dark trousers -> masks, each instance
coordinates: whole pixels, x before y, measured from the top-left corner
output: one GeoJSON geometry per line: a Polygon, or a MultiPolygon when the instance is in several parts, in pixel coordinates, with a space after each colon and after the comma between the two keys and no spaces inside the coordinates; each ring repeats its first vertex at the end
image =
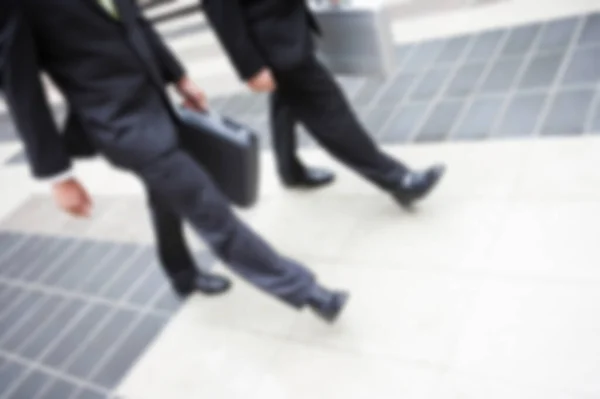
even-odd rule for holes
{"type": "Polygon", "coordinates": [[[185,285],[186,281],[190,281],[196,276],[199,271],[194,258],[186,241],[183,220],[165,204],[161,203],[160,199],[148,192],[149,206],[156,246],[156,251],[160,262],[166,274],[173,283],[185,285]]]}
{"type": "Polygon", "coordinates": [[[191,254],[185,243],[181,220],[187,220],[220,259],[233,271],[258,288],[297,308],[304,306],[315,284],[315,278],[307,268],[292,260],[282,256],[240,220],[232,211],[228,202],[202,168],[182,148],[176,148],[164,154],[152,162],[133,170],[143,181],[151,195],[151,206],[157,241],[159,255],[167,273],[173,280],[192,278],[196,271],[191,254]]]}
{"type": "Polygon", "coordinates": [[[381,152],[358,120],[346,98],[329,71],[313,58],[296,68],[283,71],[274,71],[278,86],[277,92],[271,96],[271,128],[278,169],[283,179],[293,179],[301,177],[304,169],[296,154],[296,141],[294,126],[296,122],[302,123],[313,137],[333,156],[347,166],[385,190],[392,190],[398,187],[400,180],[407,170],[404,165],[381,152]]]}

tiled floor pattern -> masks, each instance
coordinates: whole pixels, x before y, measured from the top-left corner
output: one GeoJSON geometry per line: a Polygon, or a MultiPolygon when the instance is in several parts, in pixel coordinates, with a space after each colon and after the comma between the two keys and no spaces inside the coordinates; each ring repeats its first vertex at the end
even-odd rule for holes
{"type": "MultiPolygon", "coordinates": [[[[0,233],[0,399],[79,399],[108,398],[136,359],[157,336],[172,314],[178,310],[181,303],[174,295],[156,259],[154,248],[146,243],[150,238],[149,232],[138,234],[144,228],[149,230],[148,215],[143,212],[143,199],[129,199],[125,197],[96,199],[96,217],[91,221],[71,220],[58,211],[49,197],[39,196],[30,199],[2,223],[0,233]],[[135,230],[124,228],[123,221],[126,214],[135,225],[135,230]]],[[[202,267],[209,268],[213,259],[206,254],[198,257],[202,267]]]]}
{"type": "Polygon", "coordinates": [[[0,233],[0,294],[3,306],[0,315],[0,397],[4,399],[57,399],[107,397],[136,359],[161,330],[180,303],[172,295],[155,261],[152,248],[139,245],[89,241],[12,233],[0,233]]]}
{"type": "MultiPolygon", "coordinates": [[[[402,46],[397,49],[398,68],[393,77],[385,80],[342,78],[341,83],[369,131],[378,141],[387,143],[430,142],[453,140],[477,140],[493,138],[563,135],[580,135],[584,132],[600,132],[600,13],[592,14],[432,41],[426,41],[402,46]]],[[[266,99],[250,94],[241,94],[215,100],[215,104],[221,111],[242,120],[260,132],[268,132],[266,99]]]]}
{"type": "MultiPolygon", "coordinates": [[[[477,140],[497,138],[566,135],[578,136],[586,132],[600,132],[600,13],[585,15],[450,38],[404,45],[397,49],[398,70],[388,79],[340,78],[340,82],[362,120],[376,140],[383,143],[433,142],[453,140],[477,140]]],[[[245,123],[259,133],[266,148],[270,147],[268,116],[268,100],[266,96],[245,93],[215,98],[211,102],[216,109],[245,123]]],[[[312,142],[301,128],[301,144],[309,146],[312,142]]],[[[8,163],[21,163],[25,158],[17,153],[8,163]]]]}

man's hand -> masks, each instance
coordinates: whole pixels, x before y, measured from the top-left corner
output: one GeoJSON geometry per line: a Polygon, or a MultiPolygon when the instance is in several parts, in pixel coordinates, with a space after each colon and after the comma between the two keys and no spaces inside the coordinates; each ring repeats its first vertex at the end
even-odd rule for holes
{"type": "Polygon", "coordinates": [[[251,90],[255,92],[272,92],[276,90],[277,86],[271,70],[267,68],[263,68],[260,72],[250,79],[247,83],[251,90]]]}
{"type": "Polygon", "coordinates": [[[176,87],[179,94],[180,94],[184,101],[183,105],[187,108],[198,111],[208,111],[208,103],[206,97],[204,93],[192,80],[187,77],[184,77],[177,82],[176,87]]]}
{"type": "Polygon", "coordinates": [[[91,199],[86,190],[76,179],[69,179],[64,181],[54,184],[52,189],[54,198],[57,205],[62,209],[72,215],[78,217],[89,217],[91,213],[92,203],[91,199]]]}

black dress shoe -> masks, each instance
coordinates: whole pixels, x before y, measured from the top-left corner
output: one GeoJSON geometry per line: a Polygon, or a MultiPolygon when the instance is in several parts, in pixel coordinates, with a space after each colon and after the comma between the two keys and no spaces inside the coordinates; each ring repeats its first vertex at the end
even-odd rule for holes
{"type": "Polygon", "coordinates": [[[173,285],[177,293],[182,297],[186,297],[195,292],[200,292],[206,295],[216,295],[226,293],[231,287],[231,281],[224,277],[217,275],[205,273],[199,273],[194,277],[184,282],[178,282],[173,285]]]}
{"type": "Polygon", "coordinates": [[[303,176],[299,178],[290,179],[288,178],[284,178],[283,181],[286,186],[290,188],[318,188],[327,185],[331,183],[335,180],[335,176],[332,172],[325,169],[315,168],[306,168],[305,172],[303,176]]]}
{"type": "Polygon", "coordinates": [[[342,291],[331,291],[319,286],[315,286],[307,304],[318,316],[328,322],[333,323],[337,320],[344,308],[349,298],[349,293],[342,291]]]}
{"type": "Polygon", "coordinates": [[[403,178],[399,189],[394,192],[393,195],[398,202],[404,207],[408,207],[412,206],[414,202],[423,198],[432,191],[445,173],[445,166],[441,165],[436,165],[424,171],[418,172],[408,172],[403,178]]]}

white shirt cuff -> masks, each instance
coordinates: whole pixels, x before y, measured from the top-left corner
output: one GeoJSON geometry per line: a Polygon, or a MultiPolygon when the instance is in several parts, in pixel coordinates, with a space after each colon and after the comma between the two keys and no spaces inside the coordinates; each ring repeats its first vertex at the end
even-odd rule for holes
{"type": "Polygon", "coordinates": [[[60,183],[73,178],[74,174],[72,170],[70,169],[66,171],[54,176],[42,179],[41,180],[42,182],[52,184],[60,183]]]}

